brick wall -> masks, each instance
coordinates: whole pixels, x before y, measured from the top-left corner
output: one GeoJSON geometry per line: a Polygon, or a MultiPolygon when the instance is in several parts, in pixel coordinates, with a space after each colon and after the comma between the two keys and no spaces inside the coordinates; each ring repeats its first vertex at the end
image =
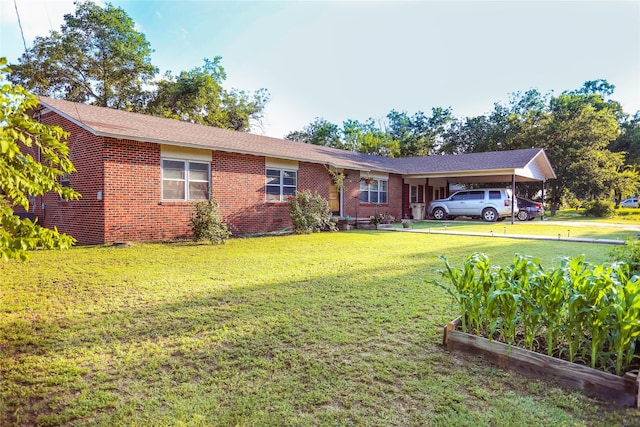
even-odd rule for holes
{"type": "Polygon", "coordinates": [[[358,171],[348,170],[344,172],[347,176],[344,182],[344,216],[363,218],[369,217],[381,213],[389,213],[397,220],[402,219],[402,176],[395,174],[390,174],[388,182],[388,203],[384,204],[378,204],[360,203],[359,199],[360,189],[360,175],[358,171]]]}
{"type": "Polygon", "coordinates": [[[220,152],[214,152],[212,164],[212,197],[219,205],[222,215],[233,235],[239,235],[278,230],[284,228],[278,221],[284,211],[281,204],[265,204],[265,157],[244,154],[220,152]]]}
{"type": "Polygon", "coordinates": [[[36,197],[33,210],[41,224],[49,228],[57,226],[59,231],[69,234],[76,238],[80,244],[99,244],[104,242],[104,225],[103,202],[98,199],[98,192],[103,191],[103,181],[104,171],[100,157],[102,138],[94,135],[66,119],[54,113],[48,113],[39,118],[45,124],[60,126],[70,133],[67,143],[70,149],[69,156],[77,171],[70,175],[70,186],[82,195],[81,199],[68,201],[62,200],[56,193],[49,193],[43,196],[36,197]]]}
{"type": "MultiPolygon", "coordinates": [[[[95,136],[60,116],[50,113],[41,118],[43,123],[59,125],[71,133],[68,141],[70,156],[77,170],[70,178],[70,185],[83,195],[79,201],[63,201],[55,193],[36,198],[30,210],[38,216],[41,223],[47,227],[57,226],[59,230],[75,237],[80,244],[98,244],[122,241],[159,241],[191,238],[191,231],[188,223],[192,209],[191,202],[162,201],[161,189],[160,144],[95,136]]],[[[281,230],[291,226],[286,202],[276,203],[265,201],[265,158],[261,156],[213,151],[211,157],[211,186],[213,199],[217,201],[224,219],[235,236],[281,230]]],[[[344,185],[344,215],[355,216],[363,217],[386,212],[400,219],[402,204],[402,178],[398,175],[389,175],[389,203],[377,206],[359,203],[359,171],[347,170],[344,185]]],[[[298,162],[298,190],[308,189],[328,199],[331,178],[323,165],[304,162],[298,162]]]]}

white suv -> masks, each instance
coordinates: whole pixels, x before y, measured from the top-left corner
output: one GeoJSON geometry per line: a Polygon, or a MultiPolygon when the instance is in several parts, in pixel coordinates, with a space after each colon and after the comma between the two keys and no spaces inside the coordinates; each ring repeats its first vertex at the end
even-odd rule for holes
{"type": "MultiPolygon", "coordinates": [[[[498,188],[492,188],[488,189],[481,189],[465,190],[459,191],[444,199],[435,200],[430,203],[428,213],[437,220],[452,219],[458,216],[465,216],[475,218],[481,218],[485,221],[492,222],[511,216],[512,210],[512,192],[510,189],[498,188]]],[[[513,199],[514,205],[513,210],[517,213],[517,200],[513,199]]]]}

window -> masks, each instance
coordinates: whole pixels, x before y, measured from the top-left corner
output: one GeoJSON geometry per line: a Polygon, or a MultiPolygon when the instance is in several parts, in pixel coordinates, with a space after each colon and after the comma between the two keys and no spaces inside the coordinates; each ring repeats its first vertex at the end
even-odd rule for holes
{"type": "Polygon", "coordinates": [[[210,191],[210,165],[206,163],[181,160],[172,160],[162,159],[162,200],[208,200],[210,191]]]}
{"type": "Polygon", "coordinates": [[[413,203],[417,203],[418,201],[418,186],[416,186],[412,185],[411,187],[410,185],[410,202],[413,203]]]}
{"type": "Polygon", "coordinates": [[[467,192],[458,192],[451,197],[451,200],[457,201],[461,201],[466,200],[469,198],[467,192]]]}
{"type": "Polygon", "coordinates": [[[60,179],[60,183],[62,187],[70,187],[70,174],[67,172],[63,172],[60,179]]]}
{"type": "Polygon", "coordinates": [[[470,200],[483,200],[485,195],[484,191],[471,191],[468,196],[467,199],[470,200]]]}
{"type": "Polygon", "coordinates": [[[384,204],[388,203],[388,180],[371,180],[369,184],[364,181],[360,181],[360,202],[365,203],[375,203],[384,204]]]}
{"type": "Polygon", "coordinates": [[[289,196],[294,196],[297,188],[297,171],[276,169],[266,169],[266,201],[279,202],[286,201],[289,196]]]}

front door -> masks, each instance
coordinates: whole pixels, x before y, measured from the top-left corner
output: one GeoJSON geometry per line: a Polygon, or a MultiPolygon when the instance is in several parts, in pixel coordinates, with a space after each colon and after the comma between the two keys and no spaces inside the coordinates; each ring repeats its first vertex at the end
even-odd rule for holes
{"type": "Polygon", "coordinates": [[[335,214],[339,214],[340,210],[340,204],[339,193],[338,189],[336,185],[330,185],[329,190],[329,198],[328,200],[331,211],[335,214]]]}

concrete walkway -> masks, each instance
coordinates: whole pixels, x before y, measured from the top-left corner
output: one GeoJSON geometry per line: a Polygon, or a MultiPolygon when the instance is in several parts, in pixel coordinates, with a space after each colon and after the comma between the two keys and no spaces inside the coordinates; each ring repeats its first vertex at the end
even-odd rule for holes
{"type": "MultiPolygon", "coordinates": [[[[625,241],[623,240],[571,237],[563,237],[559,233],[557,237],[552,236],[538,235],[507,234],[495,232],[486,233],[437,229],[428,228],[424,229],[379,227],[380,230],[429,234],[455,235],[464,236],[489,237],[498,238],[504,238],[526,240],[540,240],[551,241],[572,242],[591,243],[615,245],[624,245],[625,241]]],[[[616,227],[616,224],[599,223],[597,226],[605,226],[615,228],[624,228],[630,230],[640,231],[640,227],[634,226],[626,226],[616,227]]],[[[554,221],[553,224],[561,225],[580,226],[594,226],[594,223],[584,224],[585,223],[557,222],[554,221]]]]}

